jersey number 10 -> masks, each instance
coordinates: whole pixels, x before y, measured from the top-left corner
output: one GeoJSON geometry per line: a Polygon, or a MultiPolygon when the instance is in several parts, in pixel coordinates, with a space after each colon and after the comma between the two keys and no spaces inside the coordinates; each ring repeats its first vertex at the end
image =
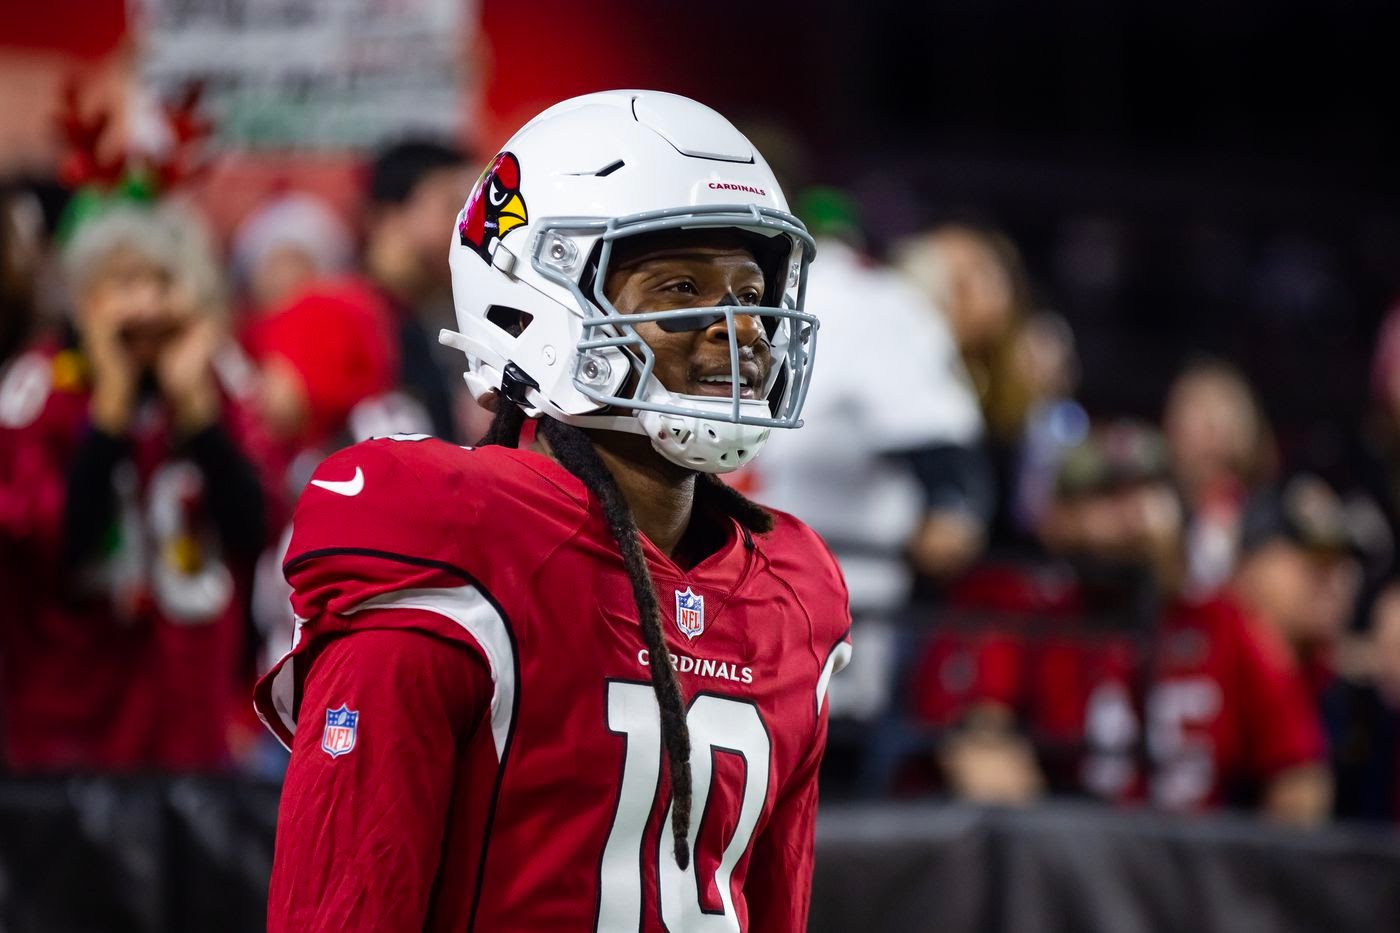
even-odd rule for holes
{"type": "Polygon", "coordinates": [[[750,846],[768,792],[771,740],[755,703],[704,692],[692,698],[687,714],[692,749],[690,761],[694,794],[688,843],[692,856],[688,869],[681,871],[672,857],[671,806],[667,810],[655,851],[642,853],[643,837],[659,791],[662,745],[658,706],[650,683],[609,681],[607,699],[607,727],[625,738],[625,752],[618,803],[601,861],[597,931],[639,930],[644,904],[642,858],[656,858],[661,919],[669,929],[693,931],[739,931],[730,883],[733,869],[750,846]],[[744,763],[744,786],[734,834],[726,843],[712,878],[721,905],[705,908],[697,875],[696,841],[712,786],[716,751],[740,756],[744,763]]]}

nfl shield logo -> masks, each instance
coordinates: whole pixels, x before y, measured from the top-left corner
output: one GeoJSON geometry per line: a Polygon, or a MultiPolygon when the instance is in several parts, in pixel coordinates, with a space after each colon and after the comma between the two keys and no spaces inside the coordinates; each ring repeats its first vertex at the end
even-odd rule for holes
{"type": "Polygon", "coordinates": [[[349,711],[344,703],[337,709],[327,709],[322,741],[322,748],[330,757],[334,758],[352,751],[356,744],[357,734],[358,711],[349,711]]]}
{"type": "Polygon", "coordinates": [[[704,609],[703,596],[695,594],[688,586],[684,592],[676,591],[676,622],[679,629],[682,633],[692,640],[704,631],[704,609]]]}

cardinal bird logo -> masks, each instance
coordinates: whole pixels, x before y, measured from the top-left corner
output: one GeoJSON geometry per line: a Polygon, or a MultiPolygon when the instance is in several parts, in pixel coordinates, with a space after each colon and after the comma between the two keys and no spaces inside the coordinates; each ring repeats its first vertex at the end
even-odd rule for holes
{"type": "Polygon", "coordinates": [[[467,200],[458,228],[462,245],[471,248],[485,261],[490,262],[490,248],[492,241],[505,235],[514,228],[528,222],[527,208],[520,192],[521,172],[517,158],[509,151],[498,154],[478,180],[467,200]]]}

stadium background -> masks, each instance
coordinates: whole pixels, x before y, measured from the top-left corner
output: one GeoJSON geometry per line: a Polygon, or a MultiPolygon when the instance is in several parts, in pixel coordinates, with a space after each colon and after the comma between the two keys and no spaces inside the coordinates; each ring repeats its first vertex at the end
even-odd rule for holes
{"type": "MultiPolygon", "coordinates": [[[[1254,386],[1273,425],[1280,461],[1344,486],[1354,474],[1349,454],[1368,408],[1377,331],[1400,290],[1400,139],[1393,64],[1397,37],[1381,4],[927,2],[914,8],[895,0],[668,3],[593,2],[223,2],[58,0],[0,6],[0,178],[20,179],[50,206],[64,199],[55,178],[67,145],[55,126],[67,84],[76,79],[83,106],[116,114],[111,139],[140,131],[141,101],[172,97],[186,78],[213,77],[205,103],[216,118],[208,168],[186,188],[224,242],[265,198],[289,188],[319,193],[347,219],[355,218],[366,156],[378,143],[425,128],[451,136],[480,162],[527,116],[572,94],[608,87],[655,87],[695,96],[757,132],[791,143],[791,159],[775,159],[794,185],[831,184],[852,194],[874,253],[947,217],[975,219],[1003,229],[1021,250],[1038,305],[1060,313],[1073,329],[1080,363],[1077,399],[1092,416],[1159,420],[1168,386],[1184,362],[1204,351],[1232,360],[1254,386]],[[249,31],[271,9],[329,35],[355,35],[352,11],[393,7],[411,44],[446,27],[407,78],[432,92],[433,114],[396,115],[388,106],[360,127],[295,119],[345,93],[333,55],[259,85],[256,47],[221,76],[201,75],[179,44],[215,22],[249,31]]],[[[1400,928],[1400,840],[1390,823],[1349,821],[1306,831],[1276,828],[1239,813],[1184,817],[1056,800],[1020,810],[931,802],[835,800],[823,815],[813,929],[1064,930],[1375,930],[1400,928]]],[[[76,775],[7,777],[0,790],[0,927],[13,930],[256,930],[270,854],[276,783],[244,776],[76,775]]],[[[395,62],[379,62],[352,89],[363,108],[395,100],[395,62]]]]}

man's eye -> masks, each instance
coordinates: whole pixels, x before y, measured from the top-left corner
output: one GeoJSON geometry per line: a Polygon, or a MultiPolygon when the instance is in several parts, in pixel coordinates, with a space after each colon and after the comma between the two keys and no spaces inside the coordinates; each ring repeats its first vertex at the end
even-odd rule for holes
{"type": "Polygon", "coordinates": [[[745,290],[738,297],[741,304],[747,306],[757,305],[761,303],[762,296],[757,291],[745,290]]]}
{"type": "Polygon", "coordinates": [[[664,290],[677,292],[685,294],[699,294],[694,284],[688,281],[679,281],[666,286],[664,290]]]}

